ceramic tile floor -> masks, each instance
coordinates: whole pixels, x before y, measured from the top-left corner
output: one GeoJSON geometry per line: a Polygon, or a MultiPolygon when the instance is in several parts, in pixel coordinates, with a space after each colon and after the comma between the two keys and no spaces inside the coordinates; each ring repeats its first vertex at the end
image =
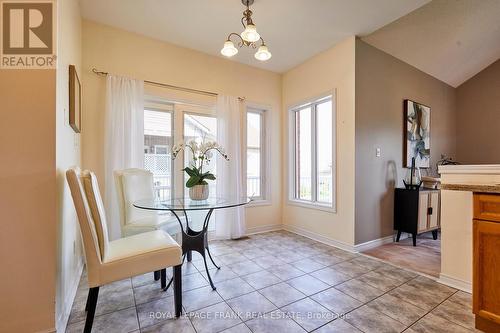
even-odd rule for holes
{"type": "MultiPolygon", "coordinates": [[[[354,254],[284,231],[278,231],[251,236],[243,240],[211,242],[211,247],[215,261],[223,267],[219,270],[210,264],[209,269],[218,290],[213,291],[208,284],[201,256],[193,253],[193,261],[183,265],[183,303],[185,314],[179,319],[172,318],[173,308],[172,290],[163,293],[151,273],[120,281],[101,288],[92,332],[173,332],[177,333],[230,332],[337,332],[474,332],[474,320],[471,310],[471,295],[435,282],[428,278],[361,255],[354,254]]],[[[85,318],[84,308],[88,290],[84,272],[71,312],[67,332],[82,332],[85,318]]]]}

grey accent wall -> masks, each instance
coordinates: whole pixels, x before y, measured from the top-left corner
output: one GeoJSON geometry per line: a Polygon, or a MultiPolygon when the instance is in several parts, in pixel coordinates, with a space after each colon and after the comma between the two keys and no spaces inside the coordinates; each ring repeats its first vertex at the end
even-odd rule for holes
{"type": "Polygon", "coordinates": [[[456,92],[454,88],[430,76],[384,52],[358,39],[356,43],[355,84],[355,146],[356,150],[355,205],[355,243],[358,244],[384,237],[393,234],[393,187],[401,185],[406,171],[402,166],[403,160],[403,99],[410,99],[431,107],[431,164],[434,168],[442,153],[456,158],[456,92]],[[376,147],[381,148],[381,157],[376,157],[376,147]]]}
{"type": "Polygon", "coordinates": [[[457,109],[458,113],[457,122],[457,159],[465,164],[500,164],[500,146],[499,142],[500,124],[500,60],[498,60],[485,69],[461,85],[457,89],[457,109]]]}

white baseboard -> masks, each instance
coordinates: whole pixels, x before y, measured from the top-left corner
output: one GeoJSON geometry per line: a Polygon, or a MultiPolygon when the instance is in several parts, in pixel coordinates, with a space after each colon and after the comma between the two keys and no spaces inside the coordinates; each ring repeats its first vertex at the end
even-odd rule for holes
{"type": "Polygon", "coordinates": [[[247,227],[246,234],[249,235],[263,233],[273,231],[281,230],[283,229],[283,225],[281,224],[269,224],[271,225],[266,225],[248,228],[247,227]]]}
{"type": "Polygon", "coordinates": [[[440,274],[439,279],[436,281],[441,283],[460,290],[470,293],[472,293],[472,283],[443,274],[440,274]]]}
{"type": "Polygon", "coordinates": [[[335,240],[313,232],[307,230],[302,228],[290,225],[283,225],[283,229],[288,231],[311,239],[319,242],[345,250],[351,252],[356,252],[354,246],[340,241],[335,240]]]}
{"type": "MultiPolygon", "coordinates": [[[[337,240],[332,239],[316,233],[307,230],[299,227],[288,225],[283,225],[283,229],[300,235],[314,240],[322,243],[342,249],[351,252],[356,253],[366,251],[373,248],[386,244],[394,242],[394,235],[392,235],[373,240],[363,243],[355,245],[351,245],[337,240]]],[[[402,233],[400,240],[405,239],[409,237],[407,233],[402,233]]]]}
{"type": "MultiPolygon", "coordinates": [[[[358,244],[354,246],[354,250],[357,252],[363,252],[371,249],[377,247],[394,242],[395,240],[395,235],[392,235],[380,238],[366,242],[359,244],[358,244]]],[[[405,239],[409,237],[409,233],[402,233],[400,239],[401,240],[405,239]]]]}
{"type": "Polygon", "coordinates": [[[76,278],[71,282],[73,282],[68,292],[65,296],[64,302],[63,309],[62,313],[60,313],[57,319],[56,326],[56,332],[65,332],[71,311],[74,299],[76,295],[80,280],[83,271],[84,263],[81,259],[76,270],[76,278]]]}
{"type": "Polygon", "coordinates": [[[385,244],[392,243],[394,240],[394,235],[384,237],[380,238],[366,242],[358,244],[354,246],[354,250],[357,252],[361,252],[369,250],[373,248],[381,246],[385,244]]]}

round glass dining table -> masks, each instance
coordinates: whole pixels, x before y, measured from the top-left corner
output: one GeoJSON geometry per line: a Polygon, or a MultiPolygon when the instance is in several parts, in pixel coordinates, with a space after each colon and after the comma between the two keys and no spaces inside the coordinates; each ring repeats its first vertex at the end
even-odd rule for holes
{"type": "MultiPolygon", "coordinates": [[[[216,290],[209,272],[206,260],[207,253],[214,266],[218,269],[221,269],[214,261],[210,253],[208,241],[208,227],[213,211],[219,209],[228,209],[245,205],[251,201],[248,197],[230,198],[211,197],[205,200],[193,200],[189,198],[174,198],[165,200],[151,199],[139,200],[133,203],[133,206],[140,209],[155,211],[168,211],[172,213],[179,222],[182,236],[182,242],[183,262],[187,258],[188,262],[192,260],[192,251],[196,251],[202,255],[207,275],[212,289],[216,290]],[[207,212],[200,230],[193,230],[190,226],[190,220],[188,216],[188,211],[207,211],[207,212]],[[185,219],[185,229],[179,214],[183,214],[185,219]]],[[[165,290],[168,289],[172,281],[171,279],[165,290]]]]}

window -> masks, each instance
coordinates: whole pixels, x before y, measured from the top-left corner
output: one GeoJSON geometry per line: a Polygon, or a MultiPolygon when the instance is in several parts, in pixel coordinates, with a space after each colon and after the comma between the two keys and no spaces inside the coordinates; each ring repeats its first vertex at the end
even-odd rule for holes
{"type": "Polygon", "coordinates": [[[171,150],[173,138],[172,135],[172,105],[166,105],[159,108],[146,108],[144,111],[144,168],[152,172],[154,177],[154,186],[155,194],[158,198],[164,200],[173,197],[172,184],[173,175],[172,170],[171,150]]]}
{"type": "MultiPolygon", "coordinates": [[[[212,116],[203,115],[187,113],[184,113],[184,138],[185,142],[194,140],[199,144],[206,141],[217,141],[217,119],[212,116]]],[[[213,158],[208,166],[204,167],[204,171],[211,171],[217,177],[216,168],[216,158],[213,158]]],[[[209,190],[211,196],[216,196],[216,181],[209,181],[209,190]]],[[[192,153],[187,149],[184,156],[185,165],[188,166],[188,164],[192,159],[192,153]]],[[[184,183],[188,180],[188,176],[184,172],[184,183]]]]}
{"type": "Polygon", "coordinates": [[[334,186],[333,181],[333,137],[334,130],[332,96],[329,96],[297,107],[290,110],[290,140],[291,144],[290,155],[290,199],[294,201],[321,206],[333,207],[334,186]]]}
{"type": "Polygon", "coordinates": [[[246,154],[247,196],[248,196],[256,200],[265,200],[267,195],[266,187],[265,184],[266,176],[265,133],[265,112],[266,111],[254,108],[247,108],[246,131],[246,154]]]}

